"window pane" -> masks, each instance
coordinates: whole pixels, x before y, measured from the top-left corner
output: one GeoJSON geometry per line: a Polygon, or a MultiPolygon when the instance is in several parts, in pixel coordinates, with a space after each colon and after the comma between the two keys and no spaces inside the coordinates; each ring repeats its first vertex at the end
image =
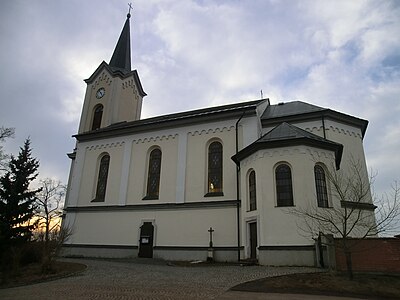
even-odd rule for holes
{"type": "Polygon", "coordinates": [[[293,201],[292,180],[290,166],[283,164],[277,167],[275,171],[276,182],[277,200],[277,206],[293,206],[293,201]]]}
{"type": "Polygon", "coordinates": [[[328,199],[327,190],[326,179],[324,170],[321,166],[317,165],[314,168],[315,181],[317,197],[317,202],[319,207],[328,207],[328,199]]]}
{"type": "Polygon", "coordinates": [[[96,192],[96,196],[95,200],[98,201],[104,201],[105,199],[106,190],[108,175],[110,156],[108,155],[104,155],[101,159],[99,169],[98,179],[96,192]]]}
{"type": "Polygon", "coordinates": [[[210,144],[208,151],[208,192],[211,193],[222,192],[222,144],[218,142],[214,142],[210,144]]]}
{"type": "Polygon", "coordinates": [[[147,196],[152,197],[157,197],[158,199],[159,193],[160,176],[161,164],[161,150],[159,149],[155,149],[150,153],[149,164],[148,178],[147,187],[147,196]]]}
{"type": "Polygon", "coordinates": [[[256,210],[256,181],[255,172],[254,170],[250,172],[249,179],[249,197],[250,207],[250,211],[256,210]]]}

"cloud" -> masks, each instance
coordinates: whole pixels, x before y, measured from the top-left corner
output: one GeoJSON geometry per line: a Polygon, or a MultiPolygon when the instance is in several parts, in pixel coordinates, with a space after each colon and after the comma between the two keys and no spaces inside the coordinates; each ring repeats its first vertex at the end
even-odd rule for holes
{"type": "MultiPolygon", "coordinates": [[[[149,0],[135,2],[131,20],[132,62],[148,95],[144,101],[142,117],[146,117],[216,105],[260,98],[260,91],[274,103],[293,100],[301,100],[347,113],[370,121],[364,142],[368,163],[386,180],[398,178],[400,163],[396,157],[400,144],[398,128],[400,85],[400,5],[395,1],[263,1],[210,1],[149,0]]],[[[76,0],[61,2],[45,0],[28,5],[22,0],[0,2],[0,34],[2,41],[0,52],[0,118],[3,126],[16,126],[16,138],[5,145],[9,151],[16,152],[26,137],[31,136],[35,153],[41,161],[43,175],[59,178],[66,182],[70,162],[64,154],[74,149],[74,141],[71,137],[77,130],[86,86],[82,79],[88,78],[104,59],[108,63],[124,22],[128,7],[111,1],[84,2],[76,0]]]]}

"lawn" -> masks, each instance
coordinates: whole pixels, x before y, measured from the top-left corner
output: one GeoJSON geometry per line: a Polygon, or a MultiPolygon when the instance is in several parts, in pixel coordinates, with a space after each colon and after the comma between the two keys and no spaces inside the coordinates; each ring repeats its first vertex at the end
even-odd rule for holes
{"type": "Polygon", "coordinates": [[[262,292],[317,294],[338,296],[361,297],[371,299],[400,299],[400,276],[388,275],[364,274],[356,274],[353,280],[349,280],[346,274],[334,273],[324,273],[295,274],[283,276],[266,278],[248,282],[236,286],[230,289],[237,291],[262,292]]]}

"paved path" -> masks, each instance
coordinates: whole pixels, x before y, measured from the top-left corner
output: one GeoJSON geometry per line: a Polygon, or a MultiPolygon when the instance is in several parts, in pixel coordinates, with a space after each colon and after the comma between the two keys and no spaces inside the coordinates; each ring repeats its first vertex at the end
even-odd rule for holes
{"type": "MultiPolygon", "coordinates": [[[[239,299],[239,296],[244,296],[240,299],[250,299],[241,292],[231,292],[225,293],[229,288],[240,283],[269,276],[274,276],[299,272],[312,272],[316,269],[308,268],[282,268],[259,266],[199,266],[193,267],[169,266],[162,262],[133,260],[129,262],[97,260],[81,260],[75,259],[71,261],[87,264],[88,269],[79,275],[48,282],[13,288],[0,290],[0,299],[4,300],[9,299],[39,299],[43,300],[70,299],[173,299],[239,299]]],[[[274,298],[254,298],[263,295],[258,293],[252,299],[272,299],[274,298]]]]}
{"type": "Polygon", "coordinates": [[[259,300],[357,300],[354,298],[342,297],[330,296],[314,295],[292,294],[267,293],[255,293],[235,291],[228,291],[218,298],[218,300],[259,300]]]}

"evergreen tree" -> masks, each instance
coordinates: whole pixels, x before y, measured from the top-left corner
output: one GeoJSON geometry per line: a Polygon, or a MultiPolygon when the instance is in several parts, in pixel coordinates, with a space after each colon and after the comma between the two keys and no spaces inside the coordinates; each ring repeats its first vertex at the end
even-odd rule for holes
{"type": "Polygon", "coordinates": [[[9,164],[9,169],[0,179],[0,244],[5,248],[1,249],[6,251],[7,247],[17,245],[29,241],[32,235],[32,231],[36,225],[30,222],[34,214],[36,193],[41,189],[33,190],[29,190],[29,185],[38,175],[37,171],[39,166],[38,160],[32,157],[29,138],[27,139],[16,158],[12,155],[9,164]]]}

